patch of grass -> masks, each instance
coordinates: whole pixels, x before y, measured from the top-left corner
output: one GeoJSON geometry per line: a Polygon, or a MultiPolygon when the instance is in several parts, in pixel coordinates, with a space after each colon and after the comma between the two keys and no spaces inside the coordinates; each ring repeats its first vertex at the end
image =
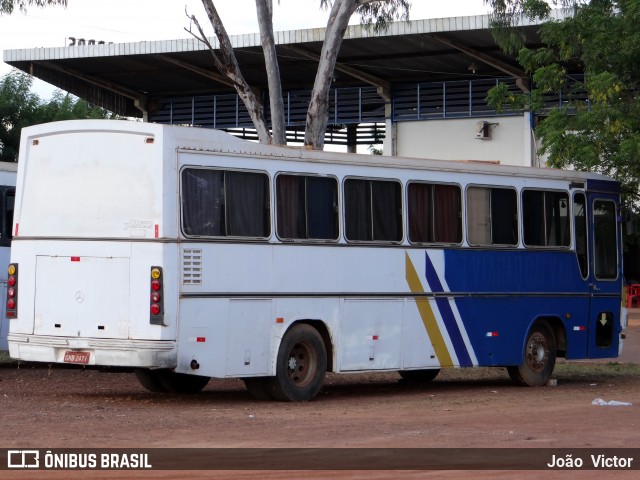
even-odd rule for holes
{"type": "Polygon", "coordinates": [[[0,364],[8,364],[15,363],[15,360],[13,360],[10,358],[9,353],[4,351],[0,351],[0,364]]]}
{"type": "Polygon", "coordinates": [[[640,375],[640,365],[636,364],[612,362],[558,362],[554,370],[554,376],[559,377],[594,376],[636,376],[640,375]]]}

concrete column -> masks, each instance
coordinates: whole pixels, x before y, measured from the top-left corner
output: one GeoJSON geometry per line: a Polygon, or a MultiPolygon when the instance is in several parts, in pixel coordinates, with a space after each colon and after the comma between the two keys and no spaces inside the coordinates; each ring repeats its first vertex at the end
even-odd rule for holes
{"type": "Polygon", "coordinates": [[[348,124],[347,127],[347,153],[357,153],[357,124],[348,124]]]}

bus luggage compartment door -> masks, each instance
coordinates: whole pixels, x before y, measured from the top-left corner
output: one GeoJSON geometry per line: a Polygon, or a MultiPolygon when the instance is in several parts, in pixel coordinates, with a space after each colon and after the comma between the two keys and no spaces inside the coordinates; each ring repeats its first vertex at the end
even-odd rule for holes
{"type": "Polygon", "coordinates": [[[36,284],[34,314],[34,333],[41,335],[110,338],[128,338],[129,332],[129,258],[100,257],[38,256],[36,263],[36,284]]]}

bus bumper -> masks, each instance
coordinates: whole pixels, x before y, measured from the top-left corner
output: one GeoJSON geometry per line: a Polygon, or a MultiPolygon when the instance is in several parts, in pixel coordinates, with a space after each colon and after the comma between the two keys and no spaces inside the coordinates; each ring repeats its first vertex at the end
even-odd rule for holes
{"type": "Polygon", "coordinates": [[[10,356],[15,359],[26,361],[53,363],[148,368],[174,368],[177,363],[177,349],[175,341],[161,340],[103,339],[93,338],[81,338],[48,336],[24,334],[9,334],[8,339],[10,356]]]}

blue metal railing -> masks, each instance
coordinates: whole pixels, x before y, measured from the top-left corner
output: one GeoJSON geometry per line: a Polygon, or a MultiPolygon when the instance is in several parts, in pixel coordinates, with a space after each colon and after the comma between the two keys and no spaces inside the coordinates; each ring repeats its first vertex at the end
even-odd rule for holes
{"type": "MultiPolygon", "coordinates": [[[[523,112],[507,108],[499,113],[485,102],[489,90],[500,83],[505,83],[510,91],[521,93],[513,77],[415,83],[394,85],[392,89],[392,121],[403,121],[516,115],[523,112]]],[[[158,99],[162,104],[161,108],[149,115],[152,122],[199,126],[222,129],[253,128],[252,122],[243,103],[236,94],[214,95],[158,99]]],[[[331,89],[330,97],[329,125],[375,124],[385,122],[385,102],[378,94],[374,86],[331,89]]],[[[305,125],[307,109],[310,99],[311,90],[295,90],[284,93],[286,127],[299,128],[305,125]]],[[[548,108],[566,105],[567,97],[588,103],[586,92],[576,91],[569,85],[567,91],[550,94],[544,99],[548,108]]],[[[265,116],[269,121],[268,96],[262,99],[266,109],[265,116]]],[[[573,86],[580,85],[581,77],[573,82],[573,86]]]]}

